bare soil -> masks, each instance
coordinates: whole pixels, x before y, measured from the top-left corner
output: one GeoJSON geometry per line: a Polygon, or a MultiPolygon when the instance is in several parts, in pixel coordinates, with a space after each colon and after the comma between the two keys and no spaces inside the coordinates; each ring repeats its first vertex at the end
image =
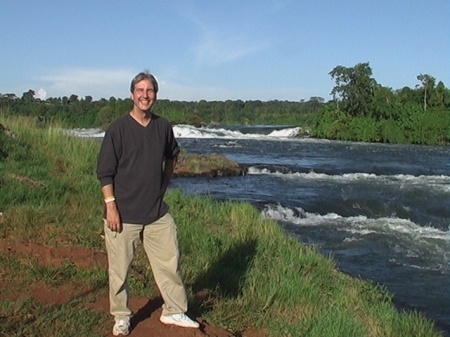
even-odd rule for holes
{"type": "MultiPolygon", "coordinates": [[[[162,302],[161,298],[145,298],[132,296],[130,300],[130,306],[134,313],[132,320],[132,330],[129,336],[140,337],[148,336],[201,337],[230,337],[234,335],[228,331],[211,325],[201,317],[191,317],[197,320],[201,325],[199,329],[182,328],[163,324],[159,320],[162,302]]],[[[27,261],[32,259],[41,264],[49,264],[57,266],[62,263],[70,263],[80,268],[92,268],[96,267],[107,268],[107,258],[104,252],[80,246],[52,247],[31,243],[15,243],[0,239],[0,253],[9,254],[20,260],[27,261]]],[[[17,287],[0,280],[0,287],[9,289],[1,294],[0,299],[11,299],[16,300],[23,297],[32,297],[42,303],[49,303],[62,304],[74,298],[90,296],[94,291],[74,282],[54,288],[39,282],[28,287],[17,287]]],[[[99,310],[109,314],[109,302],[107,289],[96,290],[95,302],[86,301],[86,307],[95,310],[99,310]]],[[[242,333],[243,337],[267,336],[264,332],[249,330],[242,333]]],[[[98,331],[105,336],[113,336],[111,332],[114,319],[111,316],[111,327],[107,331],[98,331]]]]}

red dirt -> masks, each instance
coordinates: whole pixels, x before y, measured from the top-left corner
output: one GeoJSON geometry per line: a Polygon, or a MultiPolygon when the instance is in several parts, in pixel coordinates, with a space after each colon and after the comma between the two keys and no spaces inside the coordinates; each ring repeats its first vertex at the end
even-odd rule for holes
{"type": "Polygon", "coordinates": [[[107,259],[105,253],[85,247],[79,246],[53,247],[40,245],[32,243],[15,243],[0,241],[0,253],[8,252],[17,258],[22,259],[27,259],[32,258],[43,264],[58,265],[65,262],[70,263],[80,268],[107,267],[107,259]]]}
{"type": "MultiPolygon", "coordinates": [[[[230,337],[234,335],[226,330],[210,325],[201,317],[193,317],[201,324],[200,329],[191,329],[165,325],[160,322],[162,300],[158,298],[151,299],[139,297],[130,297],[130,307],[135,313],[132,319],[132,330],[129,336],[136,337],[153,336],[186,337],[230,337]]],[[[10,254],[27,264],[31,258],[41,264],[58,265],[62,263],[71,263],[80,268],[91,268],[96,267],[107,268],[107,261],[105,253],[82,246],[52,247],[29,243],[14,243],[0,240],[0,254],[10,254]]],[[[9,289],[0,298],[17,299],[26,296],[30,296],[43,303],[52,303],[59,304],[64,303],[75,297],[85,297],[94,291],[74,282],[54,288],[39,282],[25,289],[21,287],[8,284],[0,280],[0,287],[9,289]]],[[[86,304],[91,309],[109,312],[109,302],[106,289],[101,289],[96,297],[100,298],[95,302],[86,304]]],[[[267,336],[267,333],[250,330],[242,333],[243,337],[267,336]]],[[[113,336],[109,331],[101,331],[106,336],[113,336]]],[[[111,330],[114,321],[111,317],[111,330]]]]}

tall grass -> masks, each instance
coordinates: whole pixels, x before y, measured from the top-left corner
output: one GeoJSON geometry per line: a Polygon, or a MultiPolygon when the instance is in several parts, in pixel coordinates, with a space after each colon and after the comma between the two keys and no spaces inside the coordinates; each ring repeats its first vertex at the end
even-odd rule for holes
{"type": "MultiPolygon", "coordinates": [[[[314,248],[305,246],[289,235],[275,222],[262,219],[258,210],[248,203],[230,201],[218,202],[206,197],[185,196],[181,190],[170,190],[166,197],[179,228],[183,272],[190,299],[190,310],[194,316],[201,316],[212,324],[229,329],[237,336],[250,327],[267,333],[271,336],[394,336],[440,336],[433,324],[418,313],[398,312],[392,305],[392,295],[384,288],[365,281],[353,278],[338,271],[332,258],[321,255],[314,248]]],[[[8,127],[16,136],[0,136],[1,146],[9,155],[0,162],[0,211],[4,213],[0,220],[0,239],[17,242],[34,242],[49,245],[80,245],[103,250],[103,243],[100,236],[102,203],[94,168],[100,144],[96,141],[76,138],[67,134],[57,125],[38,126],[32,118],[6,117],[0,113],[0,123],[8,127]]],[[[17,303],[0,299],[0,331],[7,331],[12,337],[49,325],[57,317],[59,326],[69,337],[78,333],[74,320],[85,320],[87,329],[95,336],[95,322],[90,323],[94,315],[100,324],[106,324],[109,316],[94,314],[76,298],[63,305],[42,305],[30,298],[17,303]],[[26,313],[30,309],[34,314],[33,319],[27,319],[26,313]],[[77,315],[69,314],[77,307],[77,315]]],[[[0,262],[6,275],[15,274],[18,278],[5,278],[6,282],[24,285],[38,279],[49,286],[77,281],[92,289],[106,290],[106,271],[95,269],[91,271],[80,270],[72,266],[44,266],[30,261],[25,268],[20,258],[0,253],[0,262]]],[[[159,296],[142,249],[139,249],[133,265],[130,281],[133,296],[159,296]]],[[[7,298],[7,289],[0,291],[0,298],[7,298]]],[[[49,328],[41,331],[51,334],[55,332],[49,328]]]]}
{"type": "Polygon", "coordinates": [[[0,122],[12,131],[9,135],[2,135],[0,139],[2,148],[9,156],[0,163],[0,182],[1,186],[0,201],[0,211],[4,211],[5,226],[0,230],[0,235],[19,241],[25,240],[35,234],[32,228],[40,228],[42,234],[39,240],[44,241],[51,240],[52,237],[73,236],[73,240],[77,242],[91,241],[92,231],[96,228],[98,220],[101,215],[98,183],[94,174],[99,144],[93,140],[81,141],[75,137],[68,135],[59,125],[49,125],[42,128],[37,120],[24,117],[10,117],[6,119],[2,116],[0,122]]]}

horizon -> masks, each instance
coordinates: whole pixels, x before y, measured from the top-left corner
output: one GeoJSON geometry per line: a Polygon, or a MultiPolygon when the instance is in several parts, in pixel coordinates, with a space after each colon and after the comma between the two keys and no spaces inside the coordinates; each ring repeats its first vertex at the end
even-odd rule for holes
{"type": "MultiPolygon", "coordinates": [[[[166,98],[157,98],[157,102],[167,100],[171,102],[175,102],[198,103],[204,101],[208,103],[221,102],[232,101],[236,101],[251,102],[260,101],[264,103],[275,102],[301,103],[306,103],[312,101],[316,99],[323,99],[323,97],[312,96],[307,99],[302,99],[298,101],[280,100],[276,99],[266,100],[253,99],[245,100],[237,99],[231,100],[229,99],[225,100],[193,100],[189,101],[185,100],[173,100],[166,98]]],[[[65,97],[69,99],[72,94],[63,96],[41,98],[39,93],[35,91],[34,99],[38,102],[39,100],[44,102],[48,101],[52,99],[57,99],[61,100],[65,97]]],[[[0,92],[0,98],[4,96],[14,95],[14,99],[20,99],[22,95],[32,89],[30,89],[20,94],[12,93],[4,93],[0,92]]],[[[93,98],[92,101],[110,100],[112,98],[116,99],[127,100],[127,99],[131,101],[130,97],[123,98],[111,96],[110,98],[103,97],[96,99],[93,98]]],[[[93,97],[90,95],[86,95],[83,97],[73,94],[77,96],[78,101],[84,100],[87,96],[93,97]]],[[[332,97],[330,100],[325,100],[321,103],[326,103],[332,101],[332,97]]]]}

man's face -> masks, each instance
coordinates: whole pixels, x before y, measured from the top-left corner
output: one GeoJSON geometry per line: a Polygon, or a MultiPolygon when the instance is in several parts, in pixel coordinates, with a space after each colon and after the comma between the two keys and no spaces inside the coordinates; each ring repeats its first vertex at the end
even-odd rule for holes
{"type": "Polygon", "coordinates": [[[146,79],[136,83],[134,90],[131,94],[131,98],[134,102],[134,106],[143,111],[149,111],[153,105],[156,101],[156,94],[154,90],[153,84],[148,80],[146,79]]]}

